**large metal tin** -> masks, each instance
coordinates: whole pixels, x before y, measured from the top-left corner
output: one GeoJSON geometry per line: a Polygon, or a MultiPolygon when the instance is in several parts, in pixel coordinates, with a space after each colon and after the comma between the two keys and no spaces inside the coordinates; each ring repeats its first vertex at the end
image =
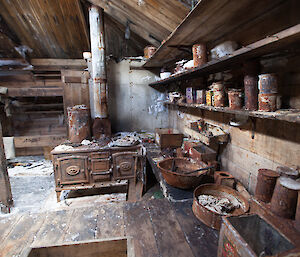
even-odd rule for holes
{"type": "Polygon", "coordinates": [[[200,66],[206,63],[207,63],[207,59],[206,46],[205,44],[196,44],[192,46],[193,57],[194,65],[195,67],[200,66]]]}
{"type": "Polygon", "coordinates": [[[194,215],[205,224],[210,227],[219,230],[221,226],[222,217],[223,216],[219,214],[208,209],[199,203],[198,199],[199,195],[205,194],[208,195],[212,195],[220,197],[224,197],[228,196],[236,198],[242,204],[242,208],[235,209],[232,214],[226,216],[238,216],[246,213],[249,208],[249,204],[247,200],[239,193],[235,190],[229,187],[221,185],[211,184],[205,184],[201,185],[195,189],[194,194],[193,205],[192,207],[194,215]]]}
{"type": "Polygon", "coordinates": [[[245,101],[245,109],[250,110],[257,110],[258,104],[258,76],[254,75],[246,75],[244,78],[244,83],[245,101]]]}
{"type": "Polygon", "coordinates": [[[278,93],[278,82],[277,75],[273,73],[269,73],[271,74],[263,74],[259,75],[259,80],[258,85],[260,95],[261,94],[273,94],[278,93]]]}
{"type": "Polygon", "coordinates": [[[281,233],[265,220],[258,215],[254,214],[255,215],[245,215],[238,217],[224,217],[219,237],[218,252],[218,257],[226,257],[230,256],[237,257],[249,257],[272,256],[299,256],[297,255],[285,255],[286,251],[292,250],[295,246],[289,241],[281,233]]]}
{"type": "MultiPolygon", "coordinates": [[[[296,211],[297,201],[298,192],[294,189],[286,187],[285,183],[283,185],[283,180],[287,178],[282,178],[282,177],[277,180],[273,195],[271,201],[271,211],[278,216],[281,217],[290,219],[294,217],[296,211]]],[[[292,178],[291,181],[293,181],[292,178]]]]}
{"type": "Polygon", "coordinates": [[[180,188],[183,189],[188,189],[193,188],[199,185],[203,181],[204,175],[210,170],[205,170],[190,174],[185,175],[179,172],[171,172],[172,168],[173,160],[175,161],[175,166],[179,168],[180,170],[189,171],[193,171],[198,169],[207,167],[206,163],[200,162],[195,163],[191,162],[188,158],[167,158],[162,161],[161,161],[157,164],[164,178],[168,184],[174,187],[180,188]]]}
{"type": "Polygon", "coordinates": [[[278,173],[272,170],[266,169],[260,169],[258,170],[257,183],[255,192],[255,196],[257,199],[267,203],[271,201],[271,200],[276,183],[277,178],[280,177],[278,173]]]}
{"type": "Polygon", "coordinates": [[[90,113],[89,109],[85,106],[81,105],[82,106],[67,107],[68,120],[69,136],[69,140],[73,143],[79,143],[84,139],[90,138],[91,137],[90,120],[90,113]]]}
{"type": "Polygon", "coordinates": [[[241,90],[236,89],[232,89],[228,91],[229,108],[233,110],[240,110],[242,107],[242,95],[241,90]]]}
{"type": "Polygon", "coordinates": [[[276,103],[277,95],[273,93],[268,93],[270,94],[259,94],[259,111],[264,111],[271,112],[276,111],[276,103]]]}

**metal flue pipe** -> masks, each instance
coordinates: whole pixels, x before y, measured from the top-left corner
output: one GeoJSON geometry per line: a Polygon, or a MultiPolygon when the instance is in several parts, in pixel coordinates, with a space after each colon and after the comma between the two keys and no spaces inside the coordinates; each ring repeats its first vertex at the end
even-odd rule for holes
{"type": "Polygon", "coordinates": [[[92,97],[90,101],[91,109],[93,110],[91,114],[94,121],[93,124],[93,134],[97,139],[103,135],[111,135],[111,126],[110,122],[108,118],[107,95],[107,86],[106,65],[105,44],[104,21],[104,13],[103,9],[93,5],[89,9],[90,34],[91,40],[92,68],[92,91],[90,94],[92,97]]]}
{"type": "Polygon", "coordinates": [[[93,119],[98,118],[108,118],[107,97],[107,83],[106,70],[105,49],[104,26],[104,14],[103,9],[96,6],[91,6],[89,10],[90,31],[91,43],[92,62],[93,94],[94,99],[93,103],[94,115],[93,119]]]}

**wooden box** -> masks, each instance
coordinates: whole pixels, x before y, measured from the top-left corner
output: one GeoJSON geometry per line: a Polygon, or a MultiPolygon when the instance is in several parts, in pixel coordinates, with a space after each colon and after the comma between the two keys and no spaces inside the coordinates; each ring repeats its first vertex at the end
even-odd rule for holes
{"type": "Polygon", "coordinates": [[[183,140],[184,135],[178,131],[172,128],[158,128],[156,129],[155,130],[155,142],[162,148],[172,147],[173,148],[181,147],[183,140]]]}

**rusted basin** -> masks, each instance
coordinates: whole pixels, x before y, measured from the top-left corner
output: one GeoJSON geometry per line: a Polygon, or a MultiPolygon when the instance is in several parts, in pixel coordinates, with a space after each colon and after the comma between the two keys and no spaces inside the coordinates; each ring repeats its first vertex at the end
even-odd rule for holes
{"type": "Polygon", "coordinates": [[[205,224],[210,227],[215,229],[220,230],[221,224],[221,220],[222,216],[228,217],[231,216],[238,216],[244,214],[248,211],[249,207],[249,203],[240,193],[233,189],[229,187],[223,185],[209,184],[201,185],[195,189],[194,194],[193,206],[192,207],[194,215],[205,224]],[[226,215],[222,215],[218,213],[208,209],[198,202],[198,197],[201,195],[211,195],[217,197],[223,197],[228,199],[237,201],[240,203],[241,207],[233,210],[230,214],[226,215]]]}
{"type": "Polygon", "coordinates": [[[184,174],[184,173],[197,170],[198,169],[208,167],[204,162],[200,162],[194,163],[191,159],[187,158],[166,158],[158,163],[158,167],[167,183],[172,186],[183,189],[190,189],[195,187],[201,184],[204,176],[210,170],[208,169],[197,172],[190,174],[184,174]],[[174,159],[174,165],[177,172],[172,172],[173,161],[174,159]]]}

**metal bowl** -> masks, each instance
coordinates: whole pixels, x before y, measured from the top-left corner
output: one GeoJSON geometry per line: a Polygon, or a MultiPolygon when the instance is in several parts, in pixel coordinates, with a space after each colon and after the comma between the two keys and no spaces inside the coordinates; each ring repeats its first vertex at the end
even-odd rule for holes
{"type": "Polygon", "coordinates": [[[249,204],[247,200],[237,191],[229,187],[223,185],[209,184],[201,185],[194,190],[194,196],[192,209],[195,216],[205,224],[210,227],[219,230],[221,226],[222,216],[228,217],[231,216],[237,216],[245,214],[249,209],[249,204]],[[234,198],[241,204],[241,208],[237,208],[230,214],[226,215],[222,215],[217,212],[210,210],[198,202],[198,197],[201,195],[210,195],[218,197],[223,197],[231,199],[234,198]]]}
{"type": "Polygon", "coordinates": [[[194,171],[198,169],[208,167],[204,162],[194,162],[188,158],[166,158],[157,164],[166,182],[170,185],[177,188],[184,189],[190,189],[200,185],[203,179],[204,175],[206,175],[209,169],[197,172],[190,174],[183,174],[186,172],[194,171]],[[173,160],[175,161],[175,167],[177,167],[176,172],[172,172],[173,160]]]}

